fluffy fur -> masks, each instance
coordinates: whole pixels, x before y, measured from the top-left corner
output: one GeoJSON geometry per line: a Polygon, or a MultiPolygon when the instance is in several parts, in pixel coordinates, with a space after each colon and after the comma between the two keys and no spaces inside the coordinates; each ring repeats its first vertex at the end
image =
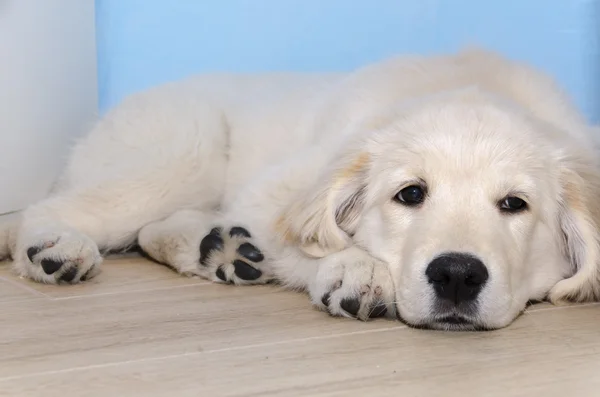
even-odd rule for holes
{"type": "Polygon", "coordinates": [[[257,284],[274,279],[291,288],[308,291],[314,305],[333,314],[367,319],[375,312],[402,319],[413,326],[452,329],[488,329],[506,326],[520,314],[529,300],[580,301],[600,299],[599,230],[600,170],[590,128],[548,77],[526,66],[485,51],[471,50],[445,56],[396,58],[345,74],[312,75],[290,74],[202,76],[158,87],[132,96],[106,115],[72,151],[68,165],[49,197],[25,210],[18,221],[0,231],[0,256],[13,258],[16,273],[42,283],[80,282],[96,275],[104,252],[138,244],[148,255],[186,275],[198,275],[220,283],[257,284]],[[425,274],[426,265],[444,252],[465,252],[482,260],[490,275],[477,300],[477,307],[462,324],[444,322],[434,307],[437,298],[425,274]],[[426,185],[427,197],[420,207],[408,207],[393,199],[402,188],[415,183],[426,185]],[[260,248],[265,259],[249,263],[255,271],[249,279],[235,264],[243,242],[260,248]],[[528,210],[513,214],[502,213],[497,203],[510,194],[525,199],[528,210]],[[220,243],[200,258],[205,236],[211,232],[220,243]],[[233,226],[248,229],[249,235],[227,234],[233,226]]]}

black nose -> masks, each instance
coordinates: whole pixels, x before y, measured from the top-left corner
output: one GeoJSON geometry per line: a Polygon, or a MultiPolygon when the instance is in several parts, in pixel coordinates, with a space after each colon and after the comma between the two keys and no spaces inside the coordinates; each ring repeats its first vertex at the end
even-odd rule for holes
{"type": "Polygon", "coordinates": [[[489,275],[485,266],[481,261],[472,255],[461,253],[449,253],[439,256],[431,261],[426,270],[426,275],[438,298],[448,300],[458,305],[459,303],[471,301],[475,299],[488,279],[489,275]]]}

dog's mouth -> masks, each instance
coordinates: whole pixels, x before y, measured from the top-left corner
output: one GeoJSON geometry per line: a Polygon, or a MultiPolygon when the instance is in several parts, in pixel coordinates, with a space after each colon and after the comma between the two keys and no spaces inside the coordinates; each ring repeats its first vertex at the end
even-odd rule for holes
{"type": "Polygon", "coordinates": [[[454,331],[488,331],[492,329],[484,326],[474,319],[460,314],[452,313],[454,314],[449,314],[440,316],[436,316],[430,319],[428,319],[418,324],[407,324],[412,327],[419,329],[433,330],[454,331]]]}
{"type": "Polygon", "coordinates": [[[443,324],[460,325],[467,325],[472,324],[472,321],[465,317],[460,315],[454,314],[452,315],[447,316],[437,319],[436,318],[436,322],[443,324]]]}

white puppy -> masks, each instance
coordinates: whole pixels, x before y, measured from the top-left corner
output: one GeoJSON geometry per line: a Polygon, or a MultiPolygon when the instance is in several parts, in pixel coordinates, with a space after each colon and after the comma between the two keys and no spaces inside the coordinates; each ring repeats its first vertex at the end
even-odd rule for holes
{"type": "Polygon", "coordinates": [[[198,275],[217,282],[251,285],[275,280],[291,288],[308,291],[314,304],[334,315],[360,317],[397,316],[412,326],[448,329],[491,329],[506,326],[522,311],[529,300],[592,300],[600,298],[599,205],[600,171],[590,129],[546,75],[484,51],[472,50],[449,56],[397,58],[346,74],[315,75],[205,76],[166,85],[132,96],[102,119],[74,149],[67,167],[49,198],[25,210],[19,221],[0,234],[0,256],[12,257],[17,273],[43,283],[76,283],[94,277],[102,262],[101,253],[139,245],[146,254],[185,275],[198,275]]]}

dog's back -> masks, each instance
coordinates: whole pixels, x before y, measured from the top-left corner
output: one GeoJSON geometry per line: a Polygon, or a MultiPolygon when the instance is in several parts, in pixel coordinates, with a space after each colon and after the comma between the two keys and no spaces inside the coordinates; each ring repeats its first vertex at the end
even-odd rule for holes
{"type": "Polygon", "coordinates": [[[322,129],[340,129],[349,124],[355,124],[367,114],[381,112],[382,108],[428,96],[471,87],[475,87],[523,107],[528,112],[582,139],[587,139],[588,132],[581,133],[585,129],[585,120],[571,104],[569,98],[548,75],[525,64],[508,59],[494,52],[478,49],[466,49],[455,54],[434,56],[402,56],[367,66],[348,75],[343,82],[327,93],[322,102],[322,108],[316,125],[322,129]]]}

